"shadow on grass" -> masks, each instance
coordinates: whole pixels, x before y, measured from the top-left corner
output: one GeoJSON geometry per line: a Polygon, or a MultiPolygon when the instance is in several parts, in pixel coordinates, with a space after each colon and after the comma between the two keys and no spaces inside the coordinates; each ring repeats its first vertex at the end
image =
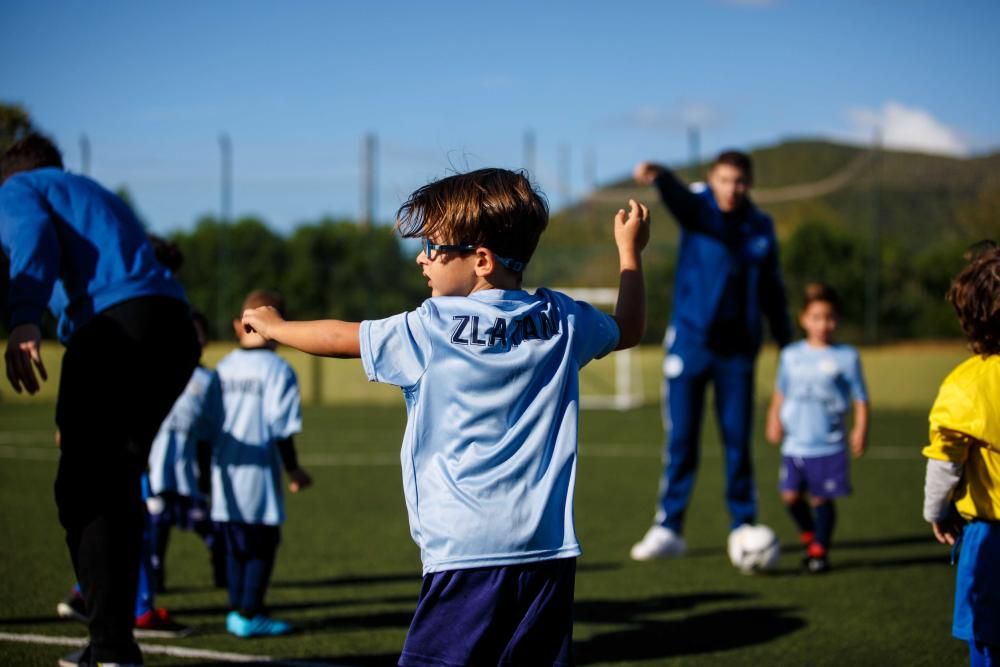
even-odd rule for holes
{"type": "Polygon", "coordinates": [[[698,605],[722,602],[744,601],[754,596],[738,593],[709,593],[680,596],[667,596],[637,600],[590,600],[578,602],[575,607],[575,621],[579,623],[624,624],[624,629],[599,634],[573,643],[576,663],[582,665],[604,662],[619,662],[660,659],[678,656],[724,651],[767,642],[802,629],[807,623],[797,616],[795,607],[754,606],[701,613],[691,612],[678,619],[661,619],[649,617],[656,614],[681,610],[691,610],[698,605]]]}

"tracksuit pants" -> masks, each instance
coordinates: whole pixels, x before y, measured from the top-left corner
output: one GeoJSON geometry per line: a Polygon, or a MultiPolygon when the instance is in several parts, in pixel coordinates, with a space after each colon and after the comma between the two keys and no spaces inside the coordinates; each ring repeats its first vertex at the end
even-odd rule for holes
{"type": "Polygon", "coordinates": [[[154,435],[192,374],[200,354],[187,303],[164,297],[142,297],[121,303],[100,313],[72,335],[63,358],[55,421],[61,433],[61,453],[55,485],[55,496],[70,555],[90,617],[90,643],[84,654],[84,662],[140,663],[143,659],[132,635],[145,517],[140,482],[154,435]]]}
{"type": "Polygon", "coordinates": [[[726,354],[712,351],[706,345],[685,341],[679,337],[670,343],[664,363],[664,385],[663,412],[666,434],[663,472],[660,483],[656,522],[681,533],[699,461],[699,443],[706,389],[711,382],[714,390],[714,405],[724,449],[726,484],[726,500],[733,528],[745,523],[754,523],[756,515],[756,491],[753,477],[751,449],[755,354],[739,353],[726,354]]]}

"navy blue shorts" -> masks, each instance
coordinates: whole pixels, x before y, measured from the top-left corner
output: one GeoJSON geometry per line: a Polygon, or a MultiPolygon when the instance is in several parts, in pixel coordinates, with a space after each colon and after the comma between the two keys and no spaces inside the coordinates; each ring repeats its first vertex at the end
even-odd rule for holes
{"type": "Polygon", "coordinates": [[[200,532],[207,532],[211,529],[208,505],[206,501],[185,496],[172,492],[166,492],[160,495],[148,498],[146,502],[151,519],[158,524],[165,524],[178,527],[183,530],[196,530],[200,532]]]}
{"type": "Polygon", "coordinates": [[[227,553],[239,560],[273,559],[280,541],[280,528],[276,526],[227,522],[220,522],[216,524],[216,532],[224,541],[227,553]]]}
{"type": "Polygon", "coordinates": [[[399,661],[400,666],[427,666],[459,667],[469,665],[573,665],[571,654],[576,558],[571,558],[516,565],[436,572],[425,576],[417,606],[399,661]]]}
{"type": "Polygon", "coordinates": [[[779,491],[807,492],[812,498],[831,499],[849,495],[851,491],[849,476],[849,463],[847,451],[843,451],[826,456],[810,457],[782,456],[779,480],[779,491]]]}

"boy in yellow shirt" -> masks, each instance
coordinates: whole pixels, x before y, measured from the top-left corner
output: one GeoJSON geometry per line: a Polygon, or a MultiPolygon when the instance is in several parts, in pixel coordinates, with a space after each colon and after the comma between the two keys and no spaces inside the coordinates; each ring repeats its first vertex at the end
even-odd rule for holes
{"type": "Polygon", "coordinates": [[[962,363],[944,379],[930,414],[930,443],[922,451],[928,459],[923,517],[932,524],[935,537],[942,543],[961,547],[956,576],[956,592],[952,633],[969,644],[972,667],[1000,663],[1000,247],[990,241],[982,245],[967,267],[955,278],[948,294],[975,356],[962,363]]]}

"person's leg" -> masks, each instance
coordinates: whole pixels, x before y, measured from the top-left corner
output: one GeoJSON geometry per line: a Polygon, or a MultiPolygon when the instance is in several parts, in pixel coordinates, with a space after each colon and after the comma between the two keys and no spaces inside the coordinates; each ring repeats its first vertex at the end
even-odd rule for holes
{"type": "Polygon", "coordinates": [[[1000,646],[987,644],[975,641],[968,641],[970,652],[970,667],[1000,667],[1000,646]]]}
{"type": "Polygon", "coordinates": [[[836,521],[836,508],[835,503],[832,499],[820,498],[813,498],[811,501],[815,512],[816,520],[815,542],[820,545],[825,553],[829,550],[836,521]]]}
{"type": "Polygon", "coordinates": [[[576,559],[562,559],[527,566],[518,576],[519,606],[517,613],[519,621],[499,658],[498,665],[572,665],[572,633],[576,559]]]}
{"type": "Polygon", "coordinates": [[[744,524],[753,524],[756,519],[756,490],[753,476],[751,448],[754,378],[754,357],[736,355],[732,356],[716,355],[713,361],[712,378],[715,395],[715,406],[725,453],[726,481],[726,498],[731,520],[731,529],[744,524]]]}
{"type": "Polygon", "coordinates": [[[660,483],[656,523],[680,534],[695,479],[699,456],[699,441],[701,422],[707,378],[705,371],[707,353],[702,350],[674,345],[664,361],[665,380],[664,401],[666,423],[665,463],[660,483]]]}
{"type": "Polygon", "coordinates": [[[264,614],[266,594],[275,561],[276,553],[280,540],[280,529],[276,526],[255,525],[247,527],[251,537],[248,541],[250,545],[248,557],[244,565],[242,590],[239,609],[241,616],[251,619],[264,614]]]}

